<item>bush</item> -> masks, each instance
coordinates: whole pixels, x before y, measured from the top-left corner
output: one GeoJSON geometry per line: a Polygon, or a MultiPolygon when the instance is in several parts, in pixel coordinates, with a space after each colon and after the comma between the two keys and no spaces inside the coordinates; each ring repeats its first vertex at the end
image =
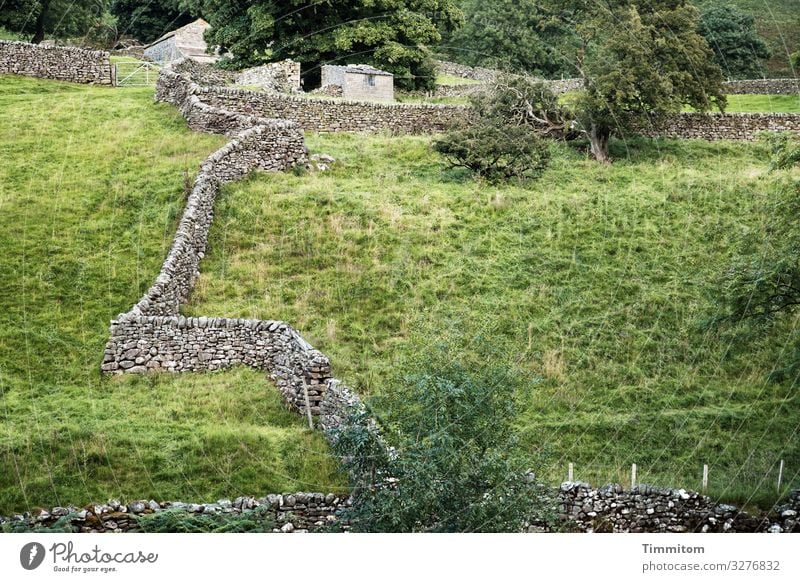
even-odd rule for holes
{"type": "Polygon", "coordinates": [[[499,122],[494,119],[482,119],[475,123],[452,130],[434,142],[434,149],[445,157],[452,167],[463,167],[471,170],[474,175],[493,181],[501,181],[516,178],[528,179],[538,177],[548,165],[550,156],[548,145],[528,127],[499,122]]]}
{"type": "Polygon", "coordinates": [[[501,76],[485,91],[471,96],[472,116],[456,123],[449,132],[434,142],[434,149],[445,157],[453,167],[464,167],[472,171],[474,175],[494,181],[507,180],[514,178],[529,179],[538,177],[550,163],[550,150],[542,136],[565,137],[570,125],[553,94],[543,83],[516,76],[501,76]]]}
{"type": "Polygon", "coordinates": [[[257,509],[239,514],[197,514],[178,509],[161,511],[149,515],[141,516],[137,519],[137,529],[142,532],[149,533],[256,533],[271,532],[275,526],[275,521],[272,515],[264,508],[257,509]]]}
{"type": "Polygon", "coordinates": [[[354,507],[344,512],[343,518],[350,521],[353,531],[372,532],[520,532],[530,523],[553,522],[555,503],[547,488],[537,483],[518,453],[517,439],[514,427],[515,414],[514,395],[517,382],[511,370],[463,364],[447,347],[422,351],[418,361],[411,363],[414,371],[396,381],[382,409],[391,411],[383,426],[392,431],[398,454],[387,454],[367,415],[357,410],[335,434],[334,449],[350,472],[354,488],[354,507]]]}

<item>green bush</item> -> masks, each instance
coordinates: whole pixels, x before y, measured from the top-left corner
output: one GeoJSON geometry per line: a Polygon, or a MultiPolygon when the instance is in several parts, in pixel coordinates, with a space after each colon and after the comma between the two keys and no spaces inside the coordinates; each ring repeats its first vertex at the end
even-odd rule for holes
{"type": "Polygon", "coordinates": [[[137,527],[141,532],[150,533],[255,533],[272,532],[275,526],[275,522],[273,517],[266,508],[261,507],[254,510],[239,514],[197,514],[178,509],[167,510],[139,517],[137,521],[137,527]]]}
{"type": "Polygon", "coordinates": [[[445,157],[452,167],[465,167],[475,175],[493,181],[506,181],[513,178],[528,179],[539,177],[550,163],[550,148],[541,135],[563,137],[568,124],[558,105],[556,98],[543,83],[533,82],[522,77],[502,76],[488,90],[471,96],[472,116],[456,123],[450,131],[434,142],[434,149],[445,157]]]}
{"type": "MultiPolygon", "coordinates": [[[[511,370],[461,361],[452,349],[445,347],[422,350],[418,360],[407,364],[414,370],[395,381],[389,400],[380,408],[393,411],[382,423],[396,446],[397,455],[387,454],[369,416],[362,410],[355,411],[335,434],[337,439],[334,448],[350,471],[354,488],[354,506],[342,515],[356,532],[520,532],[530,523],[553,522],[555,504],[551,492],[537,481],[517,453],[519,449],[515,428],[515,393],[518,383],[511,370]]],[[[483,362],[500,360],[495,355],[483,362]]]]}

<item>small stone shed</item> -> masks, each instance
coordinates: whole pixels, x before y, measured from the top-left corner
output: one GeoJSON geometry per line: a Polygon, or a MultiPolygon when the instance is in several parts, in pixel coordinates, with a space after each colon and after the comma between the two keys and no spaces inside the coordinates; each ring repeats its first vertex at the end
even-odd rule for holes
{"type": "Polygon", "coordinates": [[[205,20],[199,19],[191,23],[168,33],[144,48],[144,57],[157,63],[164,64],[183,58],[189,58],[199,62],[208,64],[216,62],[219,57],[215,55],[206,54],[207,46],[203,36],[205,31],[211,27],[205,20]]]}
{"type": "Polygon", "coordinates": [[[341,95],[345,98],[355,100],[382,101],[394,101],[394,79],[392,74],[367,65],[350,65],[344,66],[324,65],[322,69],[322,87],[341,87],[341,95]]]}

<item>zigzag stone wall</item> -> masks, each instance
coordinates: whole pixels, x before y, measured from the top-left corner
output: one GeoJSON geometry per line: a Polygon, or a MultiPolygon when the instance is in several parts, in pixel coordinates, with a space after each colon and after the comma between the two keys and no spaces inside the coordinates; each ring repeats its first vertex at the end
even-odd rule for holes
{"type": "Polygon", "coordinates": [[[112,70],[109,58],[109,53],[70,47],[46,46],[20,42],[0,40],[0,74],[13,74],[72,82],[108,85],[112,85],[112,70]]]}
{"type": "Polygon", "coordinates": [[[204,317],[186,318],[179,314],[180,307],[188,299],[199,273],[199,264],[204,256],[214,212],[214,203],[222,185],[241,178],[252,170],[282,171],[306,160],[307,154],[301,129],[291,121],[269,119],[233,112],[209,104],[200,98],[205,92],[190,77],[199,73],[208,78],[209,73],[191,61],[180,61],[162,69],[155,97],[178,107],[193,130],[232,135],[232,141],[209,157],[203,164],[188,200],[170,251],[154,284],[133,308],[113,321],[101,368],[105,374],[146,373],[158,370],[169,372],[192,372],[223,369],[236,365],[245,365],[267,372],[276,383],[287,403],[297,411],[306,411],[306,395],[313,415],[325,410],[321,424],[326,428],[337,427],[346,412],[338,407],[360,401],[332,379],[329,360],[305,341],[298,332],[283,322],[204,317]]]}

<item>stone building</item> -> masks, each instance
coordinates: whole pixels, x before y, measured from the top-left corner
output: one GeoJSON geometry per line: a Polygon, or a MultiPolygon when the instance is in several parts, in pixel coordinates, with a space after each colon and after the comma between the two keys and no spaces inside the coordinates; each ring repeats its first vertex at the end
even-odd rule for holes
{"type": "Polygon", "coordinates": [[[322,69],[322,89],[341,87],[341,96],[347,99],[369,101],[394,101],[394,82],[392,74],[366,65],[352,65],[342,66],[324,65],[322,69]]]}
{"type": "Polygon", "coordinates": [[[219,57],[215,55],[207,54],[207,44],[204,39],[204,32],[211,27],[205,20],[200,19],[166,34],[144,48],[144,57],[157,63],[164,64],[183,58],[189,58],[202,63],[212,63],[217,61],[219,57]]]}

